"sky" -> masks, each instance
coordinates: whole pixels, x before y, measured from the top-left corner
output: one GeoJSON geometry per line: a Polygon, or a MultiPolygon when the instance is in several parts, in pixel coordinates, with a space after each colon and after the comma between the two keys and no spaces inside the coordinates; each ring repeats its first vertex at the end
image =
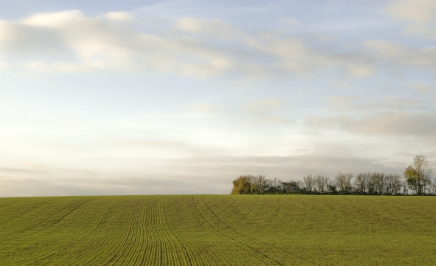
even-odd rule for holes
{"type": "Polygon", "coordinates": [[[333,177],[339,172],[355,173],[373,171],[401,174],[417,154],[426,155],[432,166],[436,160],[436,0],[370,0],[198,1],[194,0],[158,1],[127,0],[123,1],[0,0],[0,197],[86,195],[169,194],[229,194],[236,176],[250,174],[285,180],[298,180],[308,174],[324,174],[333,177]]]}

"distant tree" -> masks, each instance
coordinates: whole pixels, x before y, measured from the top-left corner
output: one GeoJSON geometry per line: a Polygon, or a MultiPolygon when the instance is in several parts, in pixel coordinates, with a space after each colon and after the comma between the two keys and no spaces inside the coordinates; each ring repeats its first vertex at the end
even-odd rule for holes
{"type": "Polygon", "coordinates": [[[308,175],[304,177],[303,176],[303,180],[305,184],[305,187],[308,193],[312,193],[313,192],[313,188],[315,184],[315,179],[312,175],[308,175]]]}
{"type": "Polygon", "coordinates": [[[349,173],[347,174],[343,173],[339,173],[335,178],[335,180],[336,186],[340,193],[343,194],[350,194],[352,191],[351,179],[353,178],[353,174],[349,173]]]}
{"type": "Polygon", "coordinates": [[[369,179],[371,174],[369,173],[360,173],[358,174],[357,174],[354,180],[354,184],[356,192],[356,194],[366,194],[367,192],[369,179]]]}
{"type": "Polygon", "coordinates": [[[338,192],[336,184],[332,179],[328,178],[326,183],[327,191],[328,193],[333,194],[338,194],[338,192]]]}
{"type": "Polygon", "coordinates": [[[429,193],[433,195],[436,195],[436,180],[433,180],[429,186],[428,187],[429,193]]]}
{"type": "Polygon", "coordinates": [[[259,176],[253,176],[251,177],[252,181],[251,190],[251,194],[264,194],[268,189],[268,179],[266,179],[266,177],[262,175],[257,175],[259,176]]]}
{"type": "Polygon", "coordinates": [[[284,189],[282,185],[282,181],[281,181],[276,178],[275,177],[272,181],[272,187],[274,188],[272,192],[274,194],[279,194],[284,193],[284,189]]]}
{"type": "Polygon", "coordinates": [[[402,183],[401,181],[401,193],[405,195],[408,195],[409,193],[409,186],[407,181],[403,181],[402,183]]]}
{"type": "Polygon", "coordinates": [[[319,193],[324,194],[327,190],[327,185],[329,178],[329,177],[321,175],[317,175],[315,178],[315,185],[319,193]]]}
{"type": "Polygon", "coordinates": [[[251,194],[252,192],[252,184],[253,176],[240,176],[234,180],[233,183],[233,188],[231,194],[251,194]]]}
{"type": "Polygon", "coordinates": [[[416,155],[414,158],[413,164],[407,167],[404,172],[404,176],[408,184],[409,188],[415,191],[417,195],[422,195],[425,191],[425,186],[431,184],[431,176],[432,170],[429,165],[429,163],[424,155],[416,155]]]}
{"type": "Polygon", "coordinates": [[[401,186],[402,188],[401,180],[399,175],[390,174],[385,176],[385,194],[390,195],[396,195],[401,193],[401,186]]]}
{"type": "Polygon", "coordinates": [[[369,195],[372,195],[377,194],[376,184],[376,180],[375,175],[372,174],[374,173],[367,173],[369,174],[367,178],[367,191],[369,195]]]}
{"type": "Polygon", "coordinates": [[[300,183],[297,181],[291,181],[287,182],[282,182],[282,185],[285,193],[299,193],[300,191],[300,183]]]}
{"type": "Polygon", "coordinates": [[[385,177],[384,173],[374,172],[372,172],[370,178],[371,182],[373,191],[373,194],[380,195],[384,194],[385,190],[385,177]]]}

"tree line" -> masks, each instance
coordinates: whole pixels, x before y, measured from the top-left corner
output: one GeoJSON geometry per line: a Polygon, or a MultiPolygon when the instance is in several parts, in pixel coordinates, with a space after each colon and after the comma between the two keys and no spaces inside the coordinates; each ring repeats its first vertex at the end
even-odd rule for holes
{"type": "Polygon", "coordinates": [[[244,175],[240,176],[233,181],[233,185],[232,194],[288,194],[292,193],[303,194],[336,194],[349,195],[353,194],[358,195],[407,195],[411,194],[422,195],[436,195],[436,180],[432,180],[432,170],[427,159],[424,155],[416,155],[412,164],[405,169],[402,176],[395,174],[387,174],[379,172],[369,172],[359,173],[355,175],[351,173],[338,173],[334,178],[324,175],[306,175],[300,180],[294,180],[284,181],[277,179],[269,179],[262,175],[244,175]]]}

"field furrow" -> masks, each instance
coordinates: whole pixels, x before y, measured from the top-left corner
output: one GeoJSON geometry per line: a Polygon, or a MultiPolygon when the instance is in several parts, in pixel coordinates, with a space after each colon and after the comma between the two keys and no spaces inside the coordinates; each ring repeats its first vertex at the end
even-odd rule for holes
{"type": "Polygon", "coordinates": [[[0,265],[190,265],[436,265],[436,243],[434,239],[436,232],[436,197],[371,197],[349,196],[249,196],[175,195],[171,196],[121,196],[87,197],[21,198],[0,199],[0,265]]]}
{"type": "MultiPolygon", "coordinates": [[[[245,239],[245,242],[256,244],[258,251],[263,254],[268,254],[268,257],[277,259],[273,259],[276,263],[281,264],[286,264],[298,262],[299,265],[307,264],[318,265],[321,261],[323,265],[333,265],[328,260],[324,260],[321,258],[316,258],[308,254],[304,256],[293,251],[292,248],[283,248],[282,246],[264,241],[263,239],[257,238],[255,234],[246,234],[243,230],[235,229],[235,226],[226,221],[218,215],[214,208],[211,208],[208,202],[210,202],[210,197],[204,198],[203,199],[205,205],[208,209],[224,227],[231,231],[230,234],[235,235],[242,239],[245,239]]],[[[279,220],[285,223],[286,219],[280,218],[279,220]]],[[[278,214],[278,210],[275,213],[276,217],[278,214]]]]}

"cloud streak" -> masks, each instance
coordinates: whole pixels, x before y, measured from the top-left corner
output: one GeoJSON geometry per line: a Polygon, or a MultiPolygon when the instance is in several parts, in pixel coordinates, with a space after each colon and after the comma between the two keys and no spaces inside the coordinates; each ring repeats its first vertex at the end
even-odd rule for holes
{"type": "Polygon", "coordinates": [[[0,191],[0,196],[46,196],[83,195],[109,195],[156,194],[225,194],[230,193],[232,180],[243,174],[262,174],[272,178],[277,178],[284,181],[291,180],[297,180],[308,174],[324,174],[334,177],[339,171],[357,173],[363,171],[378,171],[394,173],[399,169],[392,167],[392,161],[385,164],[377,160],[347,155],[339,154],[337,156],[323,155],[275,156],[209,156],[195,157],[167,160],[165,167],[172,170],[162,174],[156,173],[130,174],[126,173],[110,176],[104,175],[104,179],[97,173],[84,171],[80,172],[73,171],[76,175],[62,176],[62,169],[50,169],[52,175],[40,176],[30,172],[17,169],[11,171],[18,172],[10,176],[11,169],[0,169],[0,180],[2,184],[0,191]],[[190,173],[189,175],[179,173],[190,173]]]}
{"type": "Polygon", "coordinates": [[[434,66],[436,53],[433,47],[427,47],[417,49],[405,47],[399,44],[382,41],[367,41],[361,50],[357,45],[354,51],[339,54],[335,51],[342,46],[340,42],[326,44],[335,46],[334,50],[316,48],[311,38],[297,37],[292,34],[284,35],[263,32],[251,33],[219,19],[179,18],[169,20],[161,34],[143,31],[141,21],[125,11],[108,13],[95,17],[88,17],[78,10],[51,13],[38,13],[18,21],[0,21],[0,51],[9,55],[8,60],[3,62],[0,66],[12,65],[19,66],[30,71],[51,72],[130,71],[144,72],[153,71],[177,74],[183,76],[205,77],[219,75],[244,77],[275,76],[280,75],[311,76],[323,73],[341,72],[352,77],[369,77],[375,74],[378,66],[388,59],[394,64],[410,67],[419,67],[434,66]]]}
{"type": "Polygon", "coordinates": [[[358,118],[346,115],[327,117],[312,117],[307,120],[309,124],[329,128],[335,128],[347,131],[355,134],[370,135],[393,136],[410,136],[420,138],[431,143],[436,143],[436,139],[434,135],[436,131],[436,113],[433,111],[423,111],[416,113],[409,113],[398,111],[396,112],[388,111],[369,114],[367,114],[360,118],[358,118]]]}

